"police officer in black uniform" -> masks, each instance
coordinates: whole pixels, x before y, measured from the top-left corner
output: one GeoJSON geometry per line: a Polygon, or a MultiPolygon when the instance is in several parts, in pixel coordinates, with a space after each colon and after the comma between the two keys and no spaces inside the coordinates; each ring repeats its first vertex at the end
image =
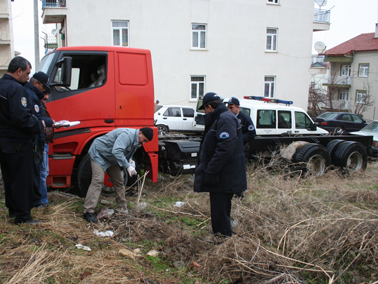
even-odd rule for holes
{"type": "Polygon", "coordinates": [[[30,62],[23,57],[17,56],[11,60],[7,72],[0,80],[0,159],[1,167],[4,183],[6,205],[9,211],[9,217],[15,217],[15,224],[23,223],[32,224],[40,223],[31,217],[31,213],[33,192],[33,174],[32,169],[34,161],[33,158],[33,142],[34,134],[40,133],[44,131],[45,126],[44,122],[32,115],[28,95],[23,85],[29,78],[31,67],[30,62]]]}
{"type": "Polygon", "coordinates": [[[243,144],[245,145],[253,139],[254,139],[256,135],[256,131],[253,123],[251,119],[251,117],[240,111],[240,101],[235,97],[233,97],[228,100],[227,105],[228,103],[228,108],[231,112],[235,114],[239,121],[242,127],[243,139],[243,144]]]}
{"type": "Polygon", "coordinates": [[[243,148],[242,133],[240,124],[236,116],[231,113],[223,103],[223,101],[216,93],[210,92],[205,95],[203,99],[203,105],[199,108],[205,110],[205,130],[199,154],[198,165],[195,171],[194,192],[210,192],[211,219],[213,232],[215,234],[219,233],[224,236],[232,236],[230,217],[231,209],[231,201],[234,194],[240,197],[247,187],[246,176],[246,169],[243,148]]]}
{"type": "MultiPolygon", "coordinates": [[[[39,71],[30,78],[30,82],[26,82],[24,86],[29,96],[31,104],[32,114],[36,116],[40,120],[44,120],[46,127],[51,127],[54,122],[51,118],[45,117],[43,108],[41,100],[44,96],[44,92],[50,93],[51,89],[48,84],[49,78],[43,71],[39,71]]],[[[35,134],[34,139],[34,143],[33,147],[34,151],[34,162],[33,166],[34,178],[34,196],[32,206],[39,208],[43,208],[42,196],[40,190],[40,165],[43,160],[43,154],[46,134],[43,132],[39,134],[35,134]]]]}

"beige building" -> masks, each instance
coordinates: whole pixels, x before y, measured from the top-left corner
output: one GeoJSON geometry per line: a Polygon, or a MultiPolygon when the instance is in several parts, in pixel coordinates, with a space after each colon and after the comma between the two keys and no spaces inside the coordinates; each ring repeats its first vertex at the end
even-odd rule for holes
{"type": "Polygon", "coordinates": [[[13,33],[11,17],[11,0],[0,0],[0,77],[2,77],[7,71],[8,66],[10,61],[14,56],[14,50],[13,33]]]}
{"type": "Polygon", "coordinates": [[[97,45],[143,48],[151,50],[154,75],[155,97],[162,104],[176,104],[194,106],[198,96],[209,91],[213,91],[226,97],[235,96],[241,98],[247,95],[271,97],[288,100],[293,100],[295,105],[306,109],[308,100],[309,70],[311,63],[312,35],[314,31],[329,30],[329,11],[322,11],[316,8],[313,0],[237,0],[233,1],[215,0],[146,0],[142,1],[122,0],[44,0],[43,13],[43,24],[56,23],[58,32],[58,46],[74,46],[97,45]]]}
{"type": "Polygon", "coordinates": [[[378,25],[377,23],[375,33],[368,33],[362,34],[343,43],[325,52],[327,56],[327,61],[331,63],[331,70],[326,83],[322,83],[332,92],[332,107],[336,109],[345,110],[362,115],[367,120],[371,120],[378,119],[378,25]]]}

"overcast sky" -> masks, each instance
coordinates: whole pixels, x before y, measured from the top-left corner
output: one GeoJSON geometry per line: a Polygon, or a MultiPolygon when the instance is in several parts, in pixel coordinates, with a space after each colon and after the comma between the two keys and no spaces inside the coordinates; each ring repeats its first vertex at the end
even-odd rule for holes
{"type": "MultiPolygon", "coordinates": [[[[313,44],[318,41],[322,41],[326,46],[329,49],[354,37],[362,33],[369,33],[375,31],[375,24],[378,23],[378,0],[328,0],[326,5],[321,9],[331,9],[331,26],[329,31],[315,32],[313,38],[313,44]]],[[[11,2],[12,8],[13,29],[14,33],[15,50],[21,52],[21,55],[29,60],[33,66],[33,70],[35,70],[34,49],[34,22],[33,18],[34,14],[33,5],[34,0],[15,0],[11,2]]],[[[43,26],[40,19],[39,29],[41,38],[43,35],[42,31],[49,33],[54,26],[51,25],[43,26]]],[[[40,58],[44,53],[44,40],[40,39],[40,58]]],[[[41,19],[42,12],[41,8],[42,4],[40,0],[38,0],[39,9],[38,7],[39,18],[41,19]]],[[[317,53],[313,48],[311,53],[317,53]]],[[[281,0],[282,2],[291,0],[281,0]]],[[[315,4],[314,6],[319,7],[315,4]]]]}

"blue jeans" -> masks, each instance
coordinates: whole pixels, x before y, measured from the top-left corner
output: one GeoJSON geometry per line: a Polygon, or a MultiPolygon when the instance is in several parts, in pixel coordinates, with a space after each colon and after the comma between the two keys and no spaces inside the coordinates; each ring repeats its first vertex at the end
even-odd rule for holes
{"type": "Polygon", "coordinates": [[[49,148],[49,146],[46,142],[44,146],[43,156],[43,160],[41,164],[40,165],[40,181],[39,190],[41,194],[41,202],[42,204],[46,204],[48,203],[47,194],[47,189],[46,180],[48,176],[49,172],[48,154],[49,148]]]}

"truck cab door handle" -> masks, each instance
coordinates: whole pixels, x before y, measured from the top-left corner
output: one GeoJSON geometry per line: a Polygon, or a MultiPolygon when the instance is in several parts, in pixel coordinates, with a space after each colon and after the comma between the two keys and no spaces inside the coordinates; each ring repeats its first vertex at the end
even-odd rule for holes
{"type": "Polygon", "coordinates": [[[105,119],[105,121],[104,119],[105,123],[113,123],[114,121],[114,119],[105,119]]]}
{"type": "Polygon", "coordinates": [[[187,118],[183,118],[183,120],[187,120],[187,118]]]}
{"type": "Polygon", "coordinates": [[[165,117],[163,117],[163,119],[168,119],[165,117]]]}

